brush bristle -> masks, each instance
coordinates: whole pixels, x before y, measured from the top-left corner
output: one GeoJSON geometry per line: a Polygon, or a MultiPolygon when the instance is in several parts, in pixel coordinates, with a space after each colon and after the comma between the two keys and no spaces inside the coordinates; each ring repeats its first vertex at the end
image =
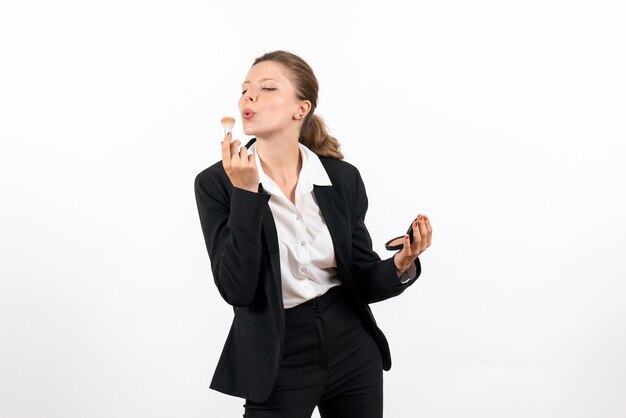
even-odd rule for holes
{"type": "Polygon", "coordinates": [[[228,117],[224,117],[221,119],[221,123],[225,131],[230,132],[232,129],[235,123],[235,119],[232,117],[226,116],[228,117]]]}

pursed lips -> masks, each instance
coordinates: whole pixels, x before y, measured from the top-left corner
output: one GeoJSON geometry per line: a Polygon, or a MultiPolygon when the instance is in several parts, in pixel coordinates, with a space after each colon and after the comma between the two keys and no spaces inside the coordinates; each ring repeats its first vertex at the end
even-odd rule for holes
{"type": "Polygon", "coordinates": [[[246,120],[248,120],[252,119],[255,115],[256,113],[253,111],[249,109],[244,109],[242,112],[242,118],[246,120]]]}

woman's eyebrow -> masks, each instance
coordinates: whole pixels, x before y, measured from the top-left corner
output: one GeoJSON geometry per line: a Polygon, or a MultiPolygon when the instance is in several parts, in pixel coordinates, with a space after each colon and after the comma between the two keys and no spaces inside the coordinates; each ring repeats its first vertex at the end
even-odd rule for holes
{"type": "MultiPolygon", "coordinates": [[[[277,80],[270,78],[265,78],[260,80],[259,81],[259,82],[268,81],[277,81],[277,80]]],[[[242,86],[246,84],[249,84],[250,82],[251,81],[247,80],[242,83],[242,86]]]]}

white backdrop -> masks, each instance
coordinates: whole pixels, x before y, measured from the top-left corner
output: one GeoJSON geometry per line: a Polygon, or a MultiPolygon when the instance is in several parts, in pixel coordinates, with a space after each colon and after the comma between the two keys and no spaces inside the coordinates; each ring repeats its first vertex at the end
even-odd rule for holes
{"type": "MultiPolygon", "coordinates": [[[[0,418],[44,418],[231,417],[243,414],[242,401],[207,388],[230,324],[231,311],[215,290],[194,200],[193,181],[197,173],[220,158],[221,116],[236,115],[239,87],[254,58],[273,49],[287,49],[304,57],[315,70],[321,85],[319,111],[342,144],[346,159],[361,170],[371,202],[367,222],[380,256],[387,257],[383,242],[403,232],[418,211],[429,214],[435,229],[432,247],[421,257],[424,271],[418,282],[400,297],[372,306],[390,342],[394,366],[385,376],[385,409],[387,417],[480,418],[626,417],[626,268],[622,254],[625,240],[626,74],[624,14],[616,1],[430,1],[410,2],[178,1],[117,0],[96,2],[4,1],[0,7],[0,237],[0,418]]],[[[234,137],[244,139],[238,122],[234,137]]]]}

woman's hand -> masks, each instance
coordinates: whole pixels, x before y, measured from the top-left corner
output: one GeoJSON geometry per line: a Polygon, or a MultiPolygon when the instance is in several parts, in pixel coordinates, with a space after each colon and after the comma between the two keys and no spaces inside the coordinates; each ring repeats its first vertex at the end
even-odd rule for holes
{"type": "Polygon", "coordinates": [[[399,276],[410,268],[416,258],[431,245],[432,229],[430,222],[427,216],[425,215],[418,214],[417,219],[412,223],[413,233],[413,241],[411,244],[408,233],[403,238],[403,248],[394,255],[394,262],[399,276]]]}
{"type": "Polygon", "coordinates": [[[232,133],[229,132],[222,142],[222,160],[224,169],[234,187],[254,192],[258,192],[259,178],[255,156],[249,155],[244,145],[237,153],[237,149],[241,142],[238,140],[231,142],[232,133]]]}

